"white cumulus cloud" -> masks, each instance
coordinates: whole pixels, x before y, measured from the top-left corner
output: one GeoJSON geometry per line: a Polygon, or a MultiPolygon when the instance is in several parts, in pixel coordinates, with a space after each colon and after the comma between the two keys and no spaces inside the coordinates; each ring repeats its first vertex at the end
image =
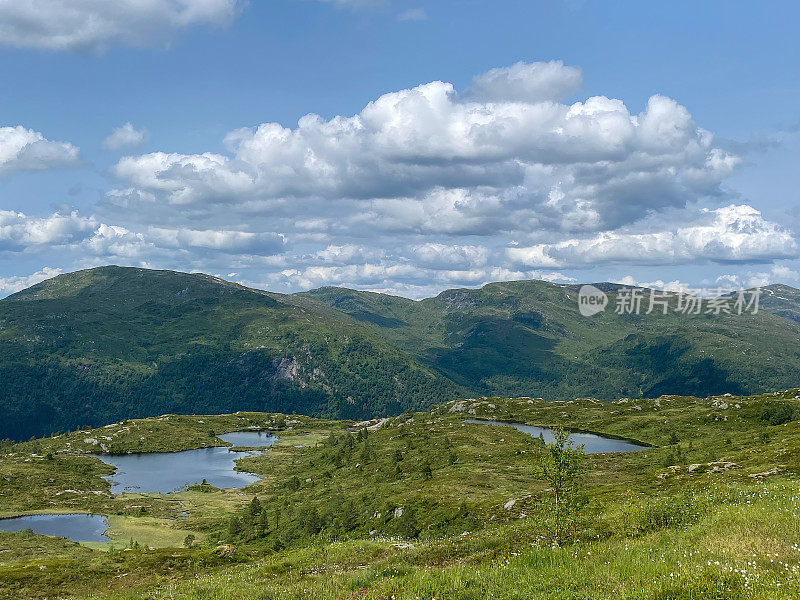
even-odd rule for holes
{"type": "Polygon", "coordinates": [[[486,247],[472,245],[446,244],[430,242],[411,247],[411,255],[422,265],[437,267],[460,268],[482,267],[486,265],[489,259],[490,252],[486,247]]]}
{"type": "Polygon", "coordinates": [[[144,130],[137,130],[129,121],[120,127],[114,128],[112,132],[102,141],[102,148],[109,150],[117,150],[124,147],[134,147],[143,143],[147,137],[147,132],[144,130]]]}
{"type": "Polygon", "coordinates": [[[47,139],[39,132],[20,126],[0,127],[0,176],[22,171],[40,171],[63,167],[75,167],[80,165],[79,149],[70,143],[61,141],[52,141],[47,139]]]}
{"type": "Polygon", "coordinates": [[[241,252],[273,254],[281,250],[285,241],[282,235],[271,233],[258,233],[230,230],[207,230],[173,229],[152,227],[148,231],[146,237],[161,247],[174,248],[198,248],[231,252],[241,252]]]}
{"type": "Polygon", "coordinates": [[[786,265],[776,264],[765,270],[750,270],[740,273],[728,273],[717,276],[716,283],[721,285],[738,288],[746,288],[761,287],[776,283],[790,284],[796,286],[800,281],[800,271],[792,268],[786,265]]]}
{"type": "Polygon", "coordinates": [[[62,273],[62,269],[58,268],[45,267],[41,270],[26,276],[18,276],[0,277],[0,298],[16,292],[20,291],[45,280],[56,276],[62,273]]]}
{"type": "MultiPolygon", "coordinates": [[[[420,297],[451,287],[476,286],[495,280],[537,278],[566,283],[585,277],[634,274],[641,280],[678,290],[688,276],[712,280],[719,272],[753,280],[773,277],[785,280],[798,271],[798,245],[787,221],[767,218],[743,200],[733,201],[724,184],[741,161],[731,147],[698,125],[684,105],[657,93],[635,110],[613,96],[576,97],[582,89],[581,70],[556,61],[517,64],[478,75],[464,91],[440,80],[382,95],[354,115],[327,117],[304,115],[293,128],[270,122],[229,132],[222,150],[203,152],[149,152],[121,157],[111,171],[121,181],[87,217],[70,212],[36,217],[13,211],[0,212],[0,254],[34,256],[47,265],[118,263],[236,274],[237,280],[284,292],[326,285],[340,285],[420,297]],[[632,265],[659,266],[658,273],[632,265]],[[787,264],[785,272],[774,269],[776,261],[787,264]]],[[[13,129],[14,144],[0,142],[0,171],[12,172],[30,164],[24,139],[47,142],[39,133],[13,129]]],[[[138,143],[141,131],[126,123],[106,147],[138,143]]]]}
{"type": "MultiPolygon", "coordinates": [[[[367,201],[379,220],[406,229],[502,228],[507,230],[544,228],[586,231],[617,227],[664,208],[681,207],[697,199],[719,193],[719,186],[740,160],[716,145],[712,135],[696,125],[685,108],[665,96],[653,95],[642,113],[632,114],[621,100],[598,96],[567,105],[554,100],[580,85],[580,71],[557,63],[519,64],[480,75],[462,96],[450,84],[438,81],[383,95],[354,116],[325,119],[313,114],[304,116],[294,129],[273,122],[230,132],[225,141],[230,153],[179,154],[158,152],[122,158],[112,172],[139,191],[159,196],[172,205],[250,204],[288,199],[315,200],[329,205],[350,201],[367,201]],[[417,204],[420,210],[402,209],[417,204]],[[451,218],[440,218],[444,209],[451,218]],[[413,217],[421,211],[427,218],[413,217]]],[[[363,213],[363,205],[350,212],[363,213]]]]}
{"type": "Polygon", "coordinates": [[[97,225],[94,219],[80,216],[76,211],[66,214],[57,213],[44,217],[31,217],[23,213],[12,211],[0,210],[0,251],[18,251],[29,247],[60,246],[82,241],[91,235],[97,225]]]}
{"type": "Polygon", "coordinates": [[[582,84],[582,74],[580,69],[566,66],[559,60],[545,63],[526,63],[520,62],[510,67],[496,68],[475,77],[472,83],[462,95],[462,99],[489,102],[517,102],[532,103],[548,101],[556,101],[577,92],[582,84]]]}

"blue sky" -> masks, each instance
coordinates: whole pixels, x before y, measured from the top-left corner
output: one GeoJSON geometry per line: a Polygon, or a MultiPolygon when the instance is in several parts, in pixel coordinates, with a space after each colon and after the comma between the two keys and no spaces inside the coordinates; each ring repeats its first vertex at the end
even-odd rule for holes
{"type": "Polygon", "coordinates": [[[800,77],[795,27],[800,7],[790,2],[608,3],[573,0],[546,2],[275,1],[199,0],[41,1],[36,7],[0,0],[0,295],[56,273],[108,263],[208,272],[279,292],[339,284],[420,297],[448,288],[530,277],[579,282],[607,280],[713,287],[722,284],[800,283],[797,235],[800,225],[800,194],[793,180],[800,151],[798,137],[800,77]]]}

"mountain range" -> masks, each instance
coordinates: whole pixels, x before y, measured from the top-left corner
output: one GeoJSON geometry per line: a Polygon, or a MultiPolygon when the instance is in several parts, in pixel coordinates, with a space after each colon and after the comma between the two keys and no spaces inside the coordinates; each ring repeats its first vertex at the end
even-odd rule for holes
{"type": "MultiPolygon", "coordinates": [[[[331,287],[289,295],[252,289],[207,275],[110,266],[64,274],[0,300],[0,436],[16,439],[166,413],[213,413],[253,410],[357,419],[422,409],[439,402],[466,396],[534,396],[546,399],[649,397],[670,394],[702,396],[727,393],[748,394],[797,386],[800,369],[800,291],[781,284],[764,288],[758,313],[684,315],[673,310],[678,296],[670,294],[668,314],[618,314],[612,308],[588,318],[578,312],[578,287],[531,280],[489,284],[479,289],[456,289],[419,301],[383,294],[331,287]]],[[[623,286],[598,284],[614,307],[623,286]]]]}

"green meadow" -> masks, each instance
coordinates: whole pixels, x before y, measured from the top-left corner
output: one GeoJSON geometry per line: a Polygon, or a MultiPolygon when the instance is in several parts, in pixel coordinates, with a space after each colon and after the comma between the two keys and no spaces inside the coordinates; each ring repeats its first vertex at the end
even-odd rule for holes
{"type": "Polygon", "coordinates": [[[0,514],[7,516],[42,513],[93,512],[108,517],[110,542],[81,544],[29,532],[0,533],[0,598],[224,599],[357,598],[371,599],[574,598],[732,599],[793,598],[800,596],[800,478],[800,389],[755,396],[680,397],[552,402],[529,398],[485,398],[444,403],[429,410],[360,424],[269,413],[242,413],[214,416],[165,415],[2,446],[0,457],[0,514]],[[241,490],[198,485],[174,494],[111,494],[105,476],[114,470],[89,453],[106,452],[158,452],[226,445],[217,435],[247,429],[272,430],[280,439],[271,449],[239,460],[238,468],[258,474],[259,482],[241,490]],[[467,423],[466,418],[482,418],[567,429],[629,440],[646,447],[637,452],[585,455],[585,472],[576,478],[566,536],[553,537],[553,490],[541,471],[545,442],[511,428],[467,423]]]}

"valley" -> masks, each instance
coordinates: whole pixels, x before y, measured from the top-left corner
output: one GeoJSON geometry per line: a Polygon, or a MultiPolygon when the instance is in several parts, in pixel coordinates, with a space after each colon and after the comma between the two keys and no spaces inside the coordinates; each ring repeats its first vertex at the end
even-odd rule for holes
{"type": "MultiPolygon", "coordinates": [[[[244,411],[299,413],[321,418],[357,420],[423,410],[442,402],[474,396],[537,396],[546,400],[652,398],[667,394],[693,395],[754,394],[793,387],[800,367],[800,292],[786,286],[766,287],[758,314],[617,314],[612,308],[589,319],[578,314],[577,287],[532,280],[489,284],[481,288],[449,290],[422,301],[340,288],[328,288],[288,295],[255,290],[206,275],[121,267],[101,267],[57,276],[0,301],[0,406],[4,410],[0,438],[18,440],[168,413],[214,414],[244,411]]],[[[600,283],[614,307],[622,285],[600,283]]],[[[673,308],[679,299],[673,293],[668,299],[673,308]]]]}

